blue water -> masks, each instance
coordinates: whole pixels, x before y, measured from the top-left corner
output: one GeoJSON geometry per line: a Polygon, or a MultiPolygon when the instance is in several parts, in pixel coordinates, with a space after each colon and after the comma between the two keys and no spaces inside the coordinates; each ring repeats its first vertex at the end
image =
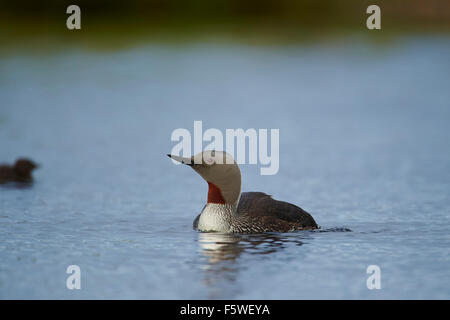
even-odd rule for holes
{"type": "Polygon", "coordinates": [[[380,45],[352,39],[323,43],[267,47],[205,42],[179,45],[149,45],[114,51],[93,51],[73,48],[42,52],[4,53],[0,58],[0,162],[12,162],[18,156],[28,156],[41,164],[32,186],[20,188],[14,185],[0,186],[0,298],[57,298],[80,299],[102,298],[197,299],[337,299],[450,298],[450,89],[450,37],[412,37],[380,45]],[[193,120],[202,120],[204,128],[276,128],[280,129],[280,169],[277,175],[260,176],[258,166],[242,165],[243,191],[260,191],[299,205],[312,214],[322,230],[282,234],[250,235],[201,234],[191,229],[192,221],[205,204],[207,184],[189,168],[174,165],[166,156],[175,144],[169,138],[175,128],[193,129],[193,120]],[[66,267],[77,264],[81,269],[81,290],[66,289],[66,267]],[[368,265],[379,265],[381,272],[381,290],[369,290],[366,285],[368,265]]]}

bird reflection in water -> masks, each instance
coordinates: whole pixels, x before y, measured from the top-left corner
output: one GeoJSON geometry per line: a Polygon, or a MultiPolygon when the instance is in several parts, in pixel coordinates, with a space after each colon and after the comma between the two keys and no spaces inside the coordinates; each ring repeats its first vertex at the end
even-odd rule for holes
{"type": "Polygon", "coordinates": [[[202,255],[202,268],[205,274],[204,281],[205,285],[209,287],[210,291],[210,299],[234,296],[233,290],[238,290],[235,285],[236,279],[240,271],[245,270],[249,265],[238,261],[244,259],[247,255],[250,257],[256,255],[265,256],[283,250],[287,245],[292,244],[300,246],[304,243],[300,240],[311,237],[305,232],[297,232],[286,234],[277,233],[255,234],[234,234],[212,233],[198,233],[198,240],[200,252],[202,255]]]}

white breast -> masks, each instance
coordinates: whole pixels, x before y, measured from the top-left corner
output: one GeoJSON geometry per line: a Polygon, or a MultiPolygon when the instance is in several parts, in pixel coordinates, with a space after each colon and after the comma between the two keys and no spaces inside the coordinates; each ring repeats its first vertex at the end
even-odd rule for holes
{"type": "Polygon", "coordinates": [[[230,229],[230,225],[232,217],[234,210],[233,206],[224,204],[216,204],[208,203],[203,210],[200,216],[198,223],[198,230],[203,231],[228,232],[230,229]]]}

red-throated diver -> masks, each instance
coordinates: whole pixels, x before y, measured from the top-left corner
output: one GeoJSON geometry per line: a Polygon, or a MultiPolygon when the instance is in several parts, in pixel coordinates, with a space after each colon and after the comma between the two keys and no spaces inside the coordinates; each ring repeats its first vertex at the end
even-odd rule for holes
{"type": "Polygon", "coordinates": [[[5,165],[0,165],[0,183],[15,182],[32,182],[32,177],[31,172],[39,166],[29,159],[23,158],[19,158],[13,166],[5,165]]]}
{"type": "Polygon", "coordinates": [[[285,232],[297,230],[309,230],[319,228],[311,215],[299,207],[289,203],[275,200],[270,196],[261,192],[249,192],[241,193],[241,175],[239,167],[231,156],[224,152],[212,150],[200,153],[190,158],[184,158],[168,154],[169,157],[177,161],[190,166],[207,182],[209,187],[207,203],[194,221],[193,227],[204,232],[242,233],[285,232]]]}

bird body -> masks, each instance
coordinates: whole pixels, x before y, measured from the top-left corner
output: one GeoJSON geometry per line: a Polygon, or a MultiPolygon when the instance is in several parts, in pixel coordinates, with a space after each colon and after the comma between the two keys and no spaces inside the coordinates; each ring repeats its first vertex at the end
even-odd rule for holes
{"type": "Polygon", "coordinates": [[[296,230],[310,230],[319,228],[311,215],[301,208],[289,203],[275,200],[270,195],[260,192],[246,192],[241,194],[240,200],[238,206],[208,203],[194,221],[193,228],[203,231],[212,231],[228,233],[248,233],[271,232],[275,231],[280,232],[288,232],[296,230]]]}
{"type": "Polygon", "coordinates": [[[0,165],[0,183],[15,182],[32,182],[33,179],[31,174],[34,169],[38,167],[33,161],[23,158],[19,158],[13,166],[7,165],[0,165]]]}

